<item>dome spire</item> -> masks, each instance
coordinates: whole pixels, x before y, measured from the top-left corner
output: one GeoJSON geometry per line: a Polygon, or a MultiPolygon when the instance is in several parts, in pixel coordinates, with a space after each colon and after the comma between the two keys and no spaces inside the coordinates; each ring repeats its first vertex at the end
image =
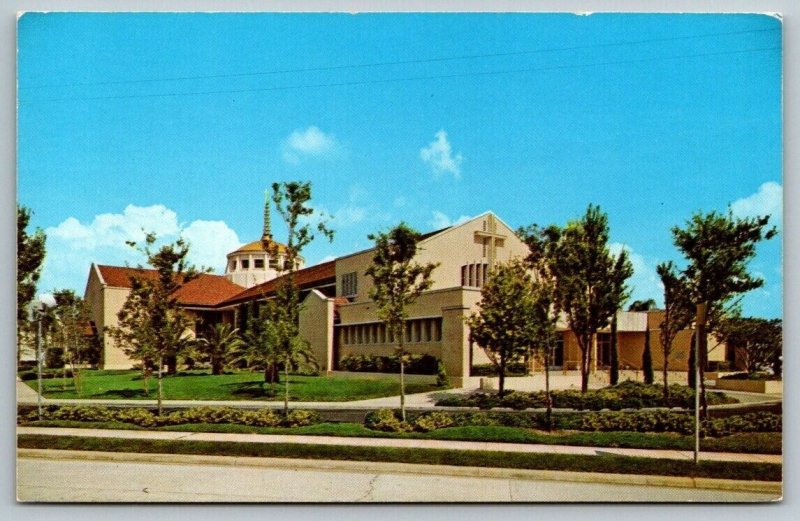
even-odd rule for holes
{"type": "Polygon", "coordinates": [[[264,218],[262,240],[271,240],[272,236],[270,220],[269,190],[265,190],[264,218]]]}

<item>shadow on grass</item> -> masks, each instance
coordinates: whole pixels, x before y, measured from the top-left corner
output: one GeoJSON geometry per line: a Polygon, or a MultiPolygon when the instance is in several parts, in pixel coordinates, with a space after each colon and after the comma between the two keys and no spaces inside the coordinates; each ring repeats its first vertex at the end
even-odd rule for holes
{"type": "Polygon", "coordinates": [[[110,390],[106,391],[101,394],[97,394],[92,397],[97,398],[108,398],[112,399],[116,398],[125,399],[155,399],[157,394],[153,391],[146,395],[143,389],[117,389],[115,390],[110,390]]]}
{"type": "Polygon", "coordinates": [[[269,399],[277,397],[280,391],[279,387],[271,390],[267,384],[266,388],[262,382],[236,382],[234,383],[222,384],[222,386],[230,389],[230,395],[241,398],[262,399],[269,399]]]}

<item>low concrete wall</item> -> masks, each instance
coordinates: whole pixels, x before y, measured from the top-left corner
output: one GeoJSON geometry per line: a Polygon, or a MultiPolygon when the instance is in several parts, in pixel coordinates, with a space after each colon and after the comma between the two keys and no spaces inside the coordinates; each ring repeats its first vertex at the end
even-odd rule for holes
{"type": "Polygon", "coordinates": [[[782,394],[782,380],[746,380],[724,379],[716,379],[716,389],[723,390],[747,392],[771,394],[782,394]]]}

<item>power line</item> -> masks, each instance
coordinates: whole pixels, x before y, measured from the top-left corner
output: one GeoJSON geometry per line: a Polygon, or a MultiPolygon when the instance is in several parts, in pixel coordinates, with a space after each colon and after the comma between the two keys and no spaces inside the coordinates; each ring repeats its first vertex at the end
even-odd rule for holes
{"type": "Polygon", "coordinates": [[[85,101],[128,99],[206,95],[221,94],[235,94],[316,88],[338,87],[427,80],[485,76],[520,73],[573,69],[587,67],[610,66],[671,60],[688,59],[700,57],[728,55],[778,50],[782,47],[761,48],[670,56],[601,62],[584,64],[577,64],[557,65],[541,67],[465,73],[378,79],[319,84],[304,84],[283,86],[227,90],[213,90],[185,92],[81,97],[51,98],[27,100],[19,100],[20,105],[39,102],[85,101]]]}
{"type": "Polygon", "coordinates": [[[97,86],[128,84],[137,84],[167,81],[187,81],[196,80],[260,76],[309,72],[316,72],[400,65],[419,64],[474,59],[505,57],[577,50],[593,48],[602,48],[703,38],[754,33],[769,32],[780,30],[780,28],[769,28],[767,29],[755,29],[725,32],[657,38],[641,40],[603,43],[508,52],[457,56],[356,64],[350,64],[327,66],[254,72],[151,78],[124,80],[113,80],[98,82],[84,82],[31,86],[21,88],[25,90],[30,90],[61,87],[97,86]]]}

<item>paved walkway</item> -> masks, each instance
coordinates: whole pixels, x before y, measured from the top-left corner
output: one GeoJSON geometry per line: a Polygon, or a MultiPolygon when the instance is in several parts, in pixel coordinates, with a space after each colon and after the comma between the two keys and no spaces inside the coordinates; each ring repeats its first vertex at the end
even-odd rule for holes
{"type": "MultiPolygon", "coordinates": [[[[276,435],[229,433],[205,433],[166,431],[144,431],[72,428],[18,427],[16,433],[56,436],[73,436],[103,438],[206,441],[274,444],[281,443],[345,446],[449,449],[471,451],[495,451],[521,453],[562,454],[597,456],[610,455],[629,456],[677,460],[693,460],[693,451],[618,448],[491,442],[416,439],[370,438],[297,435],[276,435]]],[[[700,452],[700,460],[708,461],[782,463],[782,455],[709,452],[700,452]]]]}

